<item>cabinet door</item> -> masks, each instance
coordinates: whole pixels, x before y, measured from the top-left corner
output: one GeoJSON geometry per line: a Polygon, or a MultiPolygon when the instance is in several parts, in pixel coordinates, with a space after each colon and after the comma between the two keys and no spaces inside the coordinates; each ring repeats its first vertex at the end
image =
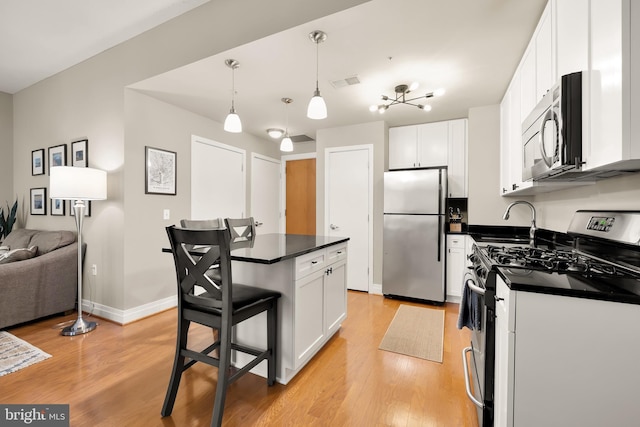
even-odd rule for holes
{"type": "Polygon", "coordinates": [[[510,298],[505,298],[510,292],[502,280],[498,277],[497,282],[497,295],[499,299],[496,303],[495,344],[494,419],[494,425],[499,426],[512,427],[514,416],[513,408],[514,402],[514,381],[515,331],[510,327],[509,316],[511,315],[509,306],[510,298]]]}
{"type": "Polygon", "coordinates": [[[324,337],[323,311],[324,301],[324,293],[323,288],[324,282],[325,270],[321,270],[307,276],[302,279],[296,281],[295,310],[294,355],[295,353],[294,369],[298,368],[309,358],[314,354],[316,349],[320,346],[324,337]]]}
{"type": "Polygon", "coordinates": [[[511,100],[513,92],[513,87],[510,87],[507,91],[500,106],[500,194],[504,195],[510,192],[512,182],[511,179],[511,130],[512,120],[511,116],[513,108],[511,100]]]}
{"type": "Polygon", "coordinates": [[[441,122],[418,125],[418,167],[428,167],[447,166],[448,160],[448,152],[449,130],[448,122],[441,122]]]}
{"type": "Polygon", "coordinates": [[[520,71],[520,116],[519,120],[521,124],[537,104],[536,87],[536,57],[535,43],[532,43],[525,53],[520,71]]]}
{"type": "Polygon", "coordinates": [[[467,119],[454,120],[449,121],[448,165],[448,180],[447,184],[449,197],[468,197],[467,182],[467,119]]]}
{"type": "Polygon", "coordinates": [[[394,127],[389,129],[389,169],[401,169],[418,167],[417,162],[417,126],[404,126],[400,127],[394,127]]]}
{"type": "Polygon", "coordinates": [[[345,259],[329,266],[328,271],[324,277],[325,281],[324,286],[325,326],[326,335],[329,336],[338,328],[346,317],[347,303],[346,281],[347,279],[347,265],[345,259]]]}
{"type": "Polygon", "coordinates": [[[539,22],[535,38],[536,50],[536,105],[553,85],[555,81],[553,58],[552,27],[550,8],[548,4],[539,22]]]}
{"type": "Polygon", "coordinates": [[[569,74],[574,72],[585,71],[588,69],[589,12],[589,2],[582,0],[554,0],[553,18],[555,23],[554,27],[556,35],[556,79],[558,79],[563,75],[569,74]]]}
{"type": "Polygon", "coordinates": [[[451,296],[457,302],[461,296],[462,284],[465,272],[466,272],[466,249],[465,236],[461,236],[447,235],[447,262],[446,273],[447,280],[446,284],[447,288],[447,300],[451,296]]]}

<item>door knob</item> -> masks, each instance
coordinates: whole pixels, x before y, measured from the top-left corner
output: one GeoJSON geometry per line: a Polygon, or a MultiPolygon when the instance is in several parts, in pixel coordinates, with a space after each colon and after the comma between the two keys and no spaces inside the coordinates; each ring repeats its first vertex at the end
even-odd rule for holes
{"type": "Polygon", "coordinates": [[[336,230],[340,228],[337,225],[333,224],[331,224],[330,227],[332,230],[336,230]]]}

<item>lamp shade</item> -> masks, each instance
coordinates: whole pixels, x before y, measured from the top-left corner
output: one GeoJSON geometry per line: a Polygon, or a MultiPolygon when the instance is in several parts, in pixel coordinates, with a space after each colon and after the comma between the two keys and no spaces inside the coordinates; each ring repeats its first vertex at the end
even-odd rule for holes
{"type": "Polygon", "coordinates": [[[287,135],[281,142],[280,149],[281,151],[286,152],[292,152],[294,148],[293,145],[291,138],[287,135]]]}
{"type": "Polygon", "coordinates": [[[88,168],[64,166],[51,167],[50,176],[50,199],[91,200],[103,200],[107,198],[107,176],[106,171],[92,168],[88,168]]]}
{"type": "Polygon", "coordinates": [[[231,111],[227,116],[224,123],[224,130],[228,132],[234,133],[238,133],[242,132],[242,126],[241,121],[239,117],[235,112],[235,110],[231,110],[231,111]]]}
{"type": "Polygon", "coordinates": [[[308,105],[307,116],[309,118],[317,120],[324,119],[327,117],[327,108],[324,100],[321,96],[318,90],[316,90],[308,105]]]}

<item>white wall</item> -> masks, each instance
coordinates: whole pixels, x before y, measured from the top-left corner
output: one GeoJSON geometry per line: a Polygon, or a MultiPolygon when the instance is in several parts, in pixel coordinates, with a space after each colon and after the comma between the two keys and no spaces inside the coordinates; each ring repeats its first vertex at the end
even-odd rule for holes
{"type": "MultiPolygon", "coordinates": [[[[28,199],[29,187],[48,187],[48,175],[31,177],[30,164],[31,150],[62,144],[85,138],[89,140],[89,166],[108,170],[108,200],[92,203],[92,216],[84,222],[84,236],[88,246],[85,265],[98,264],[98,276],[85,276],[85,298],[91,300],[108,317],[116,319],[126,317],[125,311],[138,304],[152,303],[157,296],[152,292],[144,293],[138,289],[149,289],[150,279],[127,269],[133,261],[127,233],[131,230],[145,230],[145,223],[156,216],[161,203],[146,212],[147,206],[140,202],[145,192],[136,191],[142,181],[139,145],[155,145],[155,140],[131,140],[124,132],[130,128],[125,115],[125,88],[131,84],[283,30],[358,4],[363,0],[329,0],[321,2],[306,0],[241,0],[217,0],[205,4],[141,35],[13,95],[13,154],[14,164],[25,166],[13,168],[13,192],[28,199]]],[[[75,229],[70,217],[47,216],[27,216],[25,227],[45,229],[75,229]]],[[[141,252],[157,250],[157,246],[146,249],[146,238],[155,241],[161,230],[155,231],[132,243],[136,257],[142,262],[147,262],[141,252]]]]}
{"type": "MultiPolygon", "coordinates": [[[[13,99],[12,95],[0,91],[0,207],[3,207],[6,215],[6,201],[11,207],[15,199],[15,194],[13,191],[13,165],[14,161],[13,156],[13,99]]],[[[22,167],[30,169],[31,162],[29,159],[29,163],[22,167]]]]}

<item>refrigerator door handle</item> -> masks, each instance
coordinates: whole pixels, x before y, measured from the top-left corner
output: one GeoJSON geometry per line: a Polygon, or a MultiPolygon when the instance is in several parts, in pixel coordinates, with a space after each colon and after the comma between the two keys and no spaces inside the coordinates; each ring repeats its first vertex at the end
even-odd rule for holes
{"type": "Polygon", "coordinates": [[[441,260],[441,255],[442,235],[442,228],[443,230],[442,221],[442,216],[438,215],[438,235],[437,256],[437,261],[440,262],[441,260]]]}

